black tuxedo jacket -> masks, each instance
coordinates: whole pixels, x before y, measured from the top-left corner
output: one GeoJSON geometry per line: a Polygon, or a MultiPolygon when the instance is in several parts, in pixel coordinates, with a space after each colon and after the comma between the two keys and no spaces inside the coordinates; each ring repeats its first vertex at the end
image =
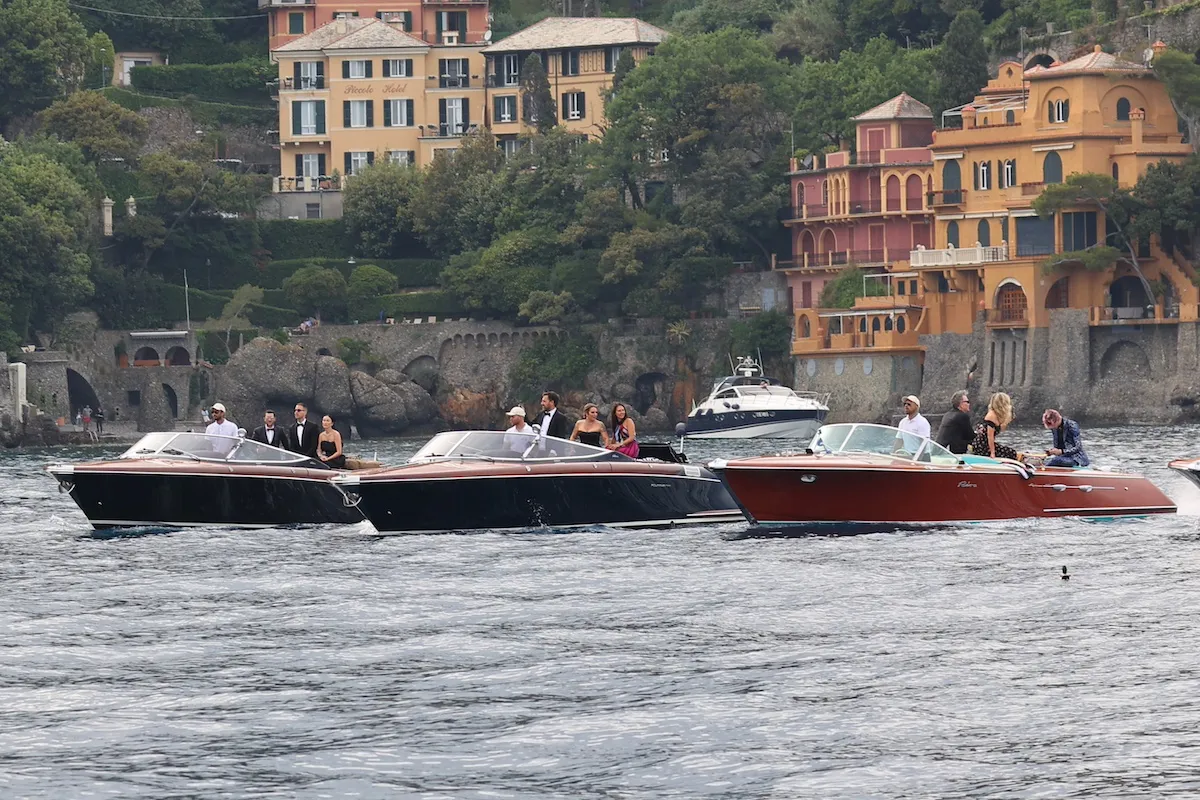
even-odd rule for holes
{"type": "Polygon", "coordinates": [[[284,428],[278,425],[274,427],[273,441],[268,441],[266,433],[266,425],[254,429],[249,438],[254,441],[256,441],[276,447],[287,449],[291,449],[288,444],[288,435],[284,428]]]}
{"type": "MultiPolygon", "coordinates": [[[[556,410],[550,421],[549,427],[545,432],[547,436],[565,439],[569,438],[571,431],[570,426],[565,416],[561,410],[556,410]]],[[[547,414],[544,410],[536,419],[535,423],[540,429],[547,414]]]]}
{"type": "Polygon", "coordinates": [[[287,446],[289,450],[302,454],[310,458],[317,458],[318,446],[318,438],[321,432],[319,426],[307,418],[303,424],[303,436],[302,443],[298,443],[297,431],[298,425],[293,425],[289,430],[287,446]]]}

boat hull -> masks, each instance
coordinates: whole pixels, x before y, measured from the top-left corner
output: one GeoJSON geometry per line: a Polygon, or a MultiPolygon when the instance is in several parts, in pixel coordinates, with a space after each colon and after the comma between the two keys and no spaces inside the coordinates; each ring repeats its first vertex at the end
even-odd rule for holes
{"type": "Polygon", "coordinates": [[[750,518],[759,525],[852,530],[1040,517],[1099,517],[1138,516],[1176,512],[1175,503],[1149,481],[1142,477],[1097,471],[1050,468],[1028,471],[1014,464],[939,466],[915,463],[863,463],[851,459],[819,456],[772,457],[729,462],[716,469],[750,518]]]}
{"type": "Polygon", "coordinates": [[[823,423],[827,412],[823,409],[803,409],[801,410],[731,411],[700,414],[693,413],[686,421],[685,436],[695,438],[728,438],[732,439],[753,438],[796,438],[811,439],[823,423]]]}
{"type": "Polygon", "coordinates": [[[1200,488],[1200,460],[1177,460],[1169,463],[1168,467],[1179,473],[1189,480],[1194,485],[1200,488]]]}
{"type": "Polygon", "coordinates": [[[417,467],[395,469],[385,475],[343,476],[337,484],[360,498],[359,508],[380,532],[410,533],[572,527],[602,525],[616,527],[660,527],[725,522],[742,522],[746,519],[724,485],[712,473],[692,465],[657,465],[641,469],[635,464],[589,464],[566,470],[555,470],[540,466],[511,468],[498,466],[489,474],[467,474],[452,476],[433,476],[417,467]]]}
{"type": "Polygon", "coordinates": [[[234,471],[228,467],[197,466],[195,470],[150,468],[131,463],[122,469],[107,465],[93,470],[84,465],[53,467],[49,469],[97,530],[138,527],[189,527],[209,525],[241,527],[261,527],[318,524],[354,524],[364,519],[360,511],[346,504],[344,496],[330,484],[331,471],[288,468],[269,468],[255,473],[234,471]]]}

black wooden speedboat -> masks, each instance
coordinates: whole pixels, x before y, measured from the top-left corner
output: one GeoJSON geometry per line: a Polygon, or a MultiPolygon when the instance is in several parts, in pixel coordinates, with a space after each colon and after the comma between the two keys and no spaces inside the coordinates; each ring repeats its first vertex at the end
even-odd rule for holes
{"type": "Polygon", "coordinates": [[[568,527],[602,525],[617,527],[666,527],[704,523],[743,521],[745,517],[718,478],[706,468],[690,464],[668,445],[642,445],[643,458],[634,459],[617,452],[555,438],[540,439],[533,435],[485,431],[453,431],[436,435],[406,465],[338,475],[332,480],[381,532],[433,532],[568,527]]]}
{"type": "Polygon", "coordinates": [[[326,523],[356,523],[364,518],[329,481],[335,473],[320,462],[286,450],[247,439],[196,433],[149,433],[116,459],[76,464],[55,464],[46,468],[59,482],[60,490],[68,492],[96,529],[139,527],[184,527],[212,525],[255,527],[326,523]]]}

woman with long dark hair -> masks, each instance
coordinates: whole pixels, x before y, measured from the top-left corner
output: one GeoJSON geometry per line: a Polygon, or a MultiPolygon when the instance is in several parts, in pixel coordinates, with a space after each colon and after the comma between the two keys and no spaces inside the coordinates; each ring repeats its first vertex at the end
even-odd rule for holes
{"type": "Polygon", "coordinates": [[[610,428],[608,448],[619,451],[633,458],[638,458],[639,448],[636,438],[636,428],[634,422],[629,416],[626,406],[620,402],[613,405],[610,417],[610,428]]]}
{"type": "Polygon", "coordinates": [[[325,414],[322,419],[322,431],[318,438],[318,458],[328,467],[335,469],[345,469],[346,459],[342,447],[342,436],[333,426],[335,422],[331,415],[325,414]]]}

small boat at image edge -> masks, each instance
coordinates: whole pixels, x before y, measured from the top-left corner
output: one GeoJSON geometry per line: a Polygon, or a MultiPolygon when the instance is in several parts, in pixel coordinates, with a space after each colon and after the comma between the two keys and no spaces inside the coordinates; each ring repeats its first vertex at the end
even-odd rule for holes
{"type": "Polygon", "coordinates": [[[744,522],[745,517],[718,477],[704,467],[686,463],[686,458],[666,444],[640,443],[642,458],[635,459],[614,451],[556,438],[494,431],[451,431],[436,435],[406,465],[335,475],[332,484],[342,490],[380,532],[412,533],[574,527],[600,525],[615,527],[668,527],[701,523],[744,522]]]}
{"type": "Polygon", "coordinates": [[[336,472],[303,455],[244,438],[184,432],[150,432],[116,459],[73,464],[54,464],[45,469],[59,481],[60,490],[69,494],[96,529],[143,527],[188,527],[206,525],[253,527],[362,522],[363,517],[329,481],[336,472]]]}
{"type": "Polygon", "coordinates": [[[722,478],[749,517],[759,526],[797,527],[830,532],[852,532],[921,525],[1043,517],[1077,517],[1104,518],[1176,513],[1176,504],[1145,477],[1087,468],[1034,467],[1012,460],[955,454],[928,439],[888,426],[872,424],[831,424],[821,428],[804,454],[710,461],[709,467],[722,478]]]}
{"type": "Polygon", "coordinates": [[[760,364],[751,357],[743,356],[732,370],[735,374],[723,378],[715,383],[709,396],[692,410],[686,422],[686,436],[694,438],[791,438],[810,439],[828,414],[828,394],[795,391],[773,378],[764,377],[760,364]]]}
{"type": "Polygon", "coordinates": [[[1173,470],[1181,474],[1193,484],[1200,488],[1200,459],[1180,459],[1169,462],[1168,467],[1173,470]]]}

